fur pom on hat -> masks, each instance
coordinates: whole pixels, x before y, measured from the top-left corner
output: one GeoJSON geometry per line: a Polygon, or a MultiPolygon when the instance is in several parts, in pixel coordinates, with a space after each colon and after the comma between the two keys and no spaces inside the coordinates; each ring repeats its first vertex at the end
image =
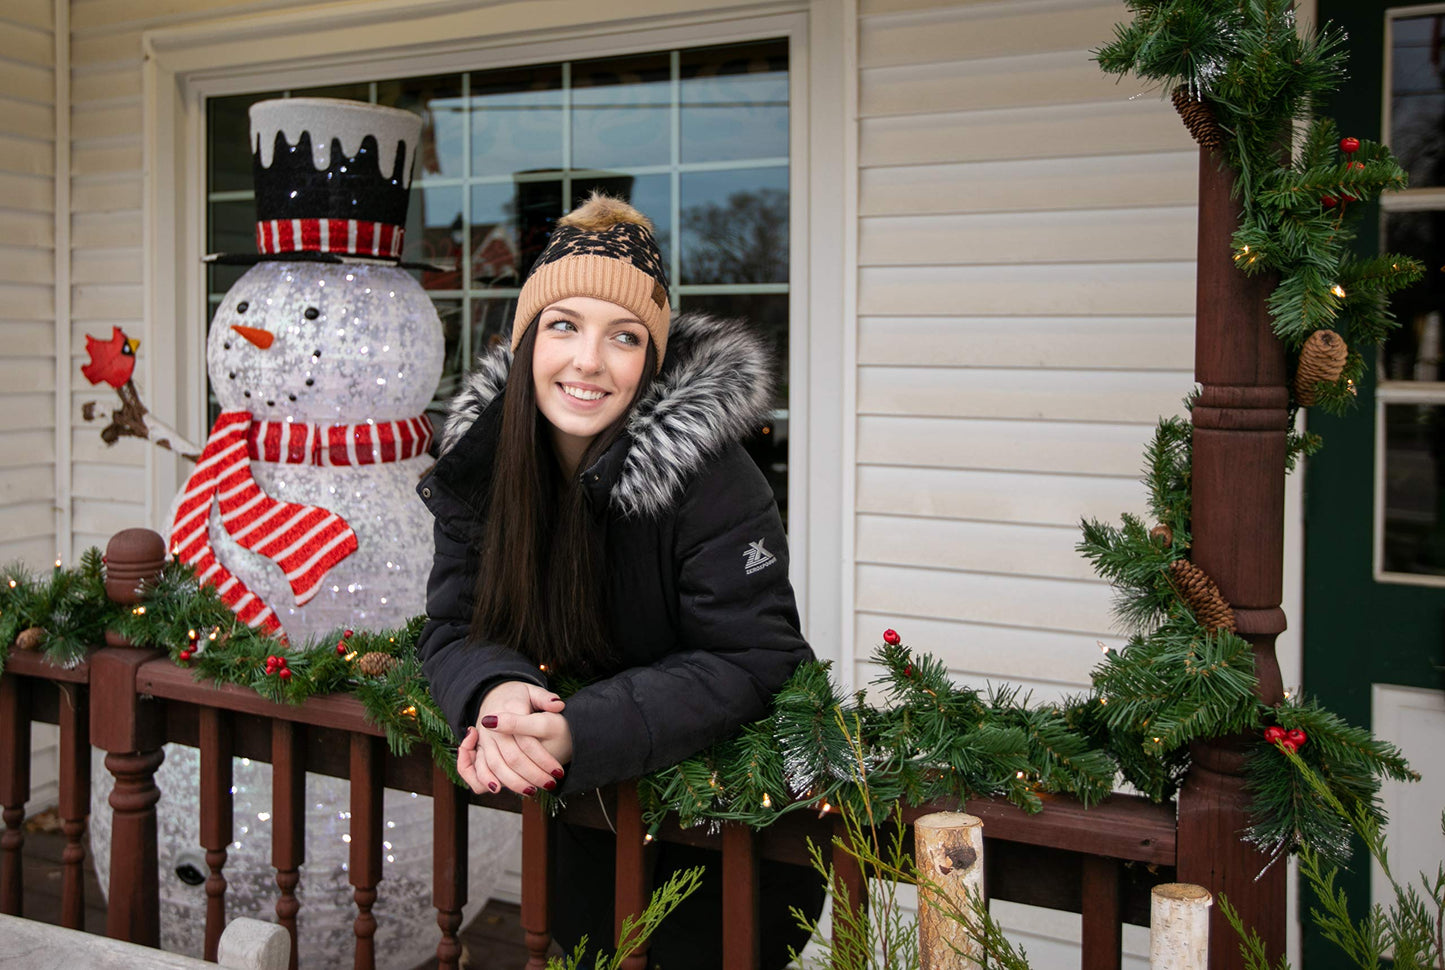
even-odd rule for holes
{"type": "Polygon", "coordinates": [[[559,219],[558,226],[573,227],[584,232],[597,233],[619,224],[626,223],[642,226],[650,233],[655,232],[653,224],[649,219],[625,201],[594,192],[585,203],[559,219]]]}
{"type": "Polygon", "coordinates": [[[513,324],[511,346],[515,351],[526,329],[546,306],[571,296],[587,296],[614,303],[632,312],[647,329],[655,345],[658,369],[664,359],[670,319],[669,285],[651,221],[624,201],[594,192],[589,200],[559,220],[547,245],[533,267],[519,295],[513,324]]]}

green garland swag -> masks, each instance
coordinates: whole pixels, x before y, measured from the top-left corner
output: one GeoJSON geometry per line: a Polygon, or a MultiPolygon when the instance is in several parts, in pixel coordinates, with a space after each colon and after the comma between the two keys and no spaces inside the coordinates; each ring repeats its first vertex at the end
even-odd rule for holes
{"type": "MultiPolygon", "coordinates": [[[[1125,0],[1134,20],[1116,26],[1116,40],[1094,52],[1107,73],[1129,74],[1185,94],[1206,106],[1221,133],[1220,162],[1235,171],[1234,193],[1244,210],[1233,240],[1235,264],[1248,275],[1276,273],[1279,281],[1268,302],[1273,329],[1289,350],[1293,368],[1309,335],[1322,328],[1337,331],[1351,348],[1343,371],[1333,383],[1317,383],[1315,406],[1337,415],[1350,408],[1367,363],[1364,352],[1378,346],[1396,325],[1386,296],[1423,278],[1424,267],[1417,259],[1390,253],[1359,260],[1350,250],[1355,234],[1349,214],[1384,191],[1405,188],[1408,179],[1386,146],[1364,139],[1341,139],[1332,119],[1317,115],[1322,99],[1345,80],[1345,35],[1335,27],[1301,36],[1297,28],[1293,0],[1125,0]],[[1300,148],[1292,162],[1282,157],[1282,145],[1300,148]]],[[[1297,434],[1291,438],[1291,466],[1297,453],[1313,453],[1320,445],[1317,435],[1297,434]]]]}
{"type": "MultiPolygon", "coordinates": [[[[1375,811],[1379,776],[1411,777],[1399,752],[1303,700],[1272,710],[1256,702],[1250,645],[1230,633],[1207,633],[1169,587],[1166,564],[1187,545],[1187,423],[1162,421],[1150,453],[1153,506],[1179,524],[1172,546],[1160,546],[1132,516],[1119,528],[1090,523],[1080,549],[1132,599],[1129,614],[1141,629],[1124,651],[1108,653],[1093,672],[1093,691],[1060,704],[1033,706],[1015,688],[999,687],[986,694],[952,684],[941,660],[909,651],[890,630],[876,655],[883,705],[870,705],[863,692],[847,695],[831,680],[829,663],[805,663],[776,696],[770,715],[694,757],[640,779],[639,790],[646,818],[654,833],[670,811],[686,826],[736,821],[763,828],[788,812],[849,807],[885,818],[900,801],[912,805],[944,797],[1004,796],[1027,811],[1039,811],[1044,793],[1070,796],[1089,806],[1110,794],[1120,777],[1157,801],[1173,796],[1186,769],[1189,742],[1274,723],[1309,733],[1300,756],[1329,781],[1340,800],[1375,811]],[[861,745],[870,782],[865,791],[856,785],[855,743],[861,745]]],[[[424,617],[391,631],[342,631],[321,642],[286,646],[239,623],[211,586],[198,584],[191,568],[172,561],[135,608],[120,606],[105,598],[101,556],[91,549],[77,569],[56,569],[43,579],[12,566],[0,581],[0,664],[17,639],[61,665],[78,664],[108,626],[137,643],[166,648],[176,663],[193,668],[198,680],[242,685],[275,702],[297,704],[312,696],[352,691],[398,756],[420,741],[455,779],[455,747],[449,726],[431,698],[414,651],[424,617]],[[368,653],[393,659],[366,665],[368,653]]],[[[1346,852],[1348,836],[1273,744],[1258,740],[1248,762],[1256,809],[1253,839],[1277,852],[1305,841],[1334,857],[1346,852]]],[[[557,683],[564,696],[577,686],[557,683]]]]}

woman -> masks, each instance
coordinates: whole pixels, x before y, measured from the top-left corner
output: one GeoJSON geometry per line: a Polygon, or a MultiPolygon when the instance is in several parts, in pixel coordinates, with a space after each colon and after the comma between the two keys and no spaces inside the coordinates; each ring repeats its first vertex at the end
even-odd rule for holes
{"type": "MultiPolygon", "coordinates": [[[[764,421],[772,402],[767,354],[760,341],[735,325],[697,316],[671,319],[666,276],[649,221],[625,203],[597,196],[560,221],[519,295],[509,354],[486,355],[453,406],[442,437],[443,456],[418,489],[435,516],[436,552],[419,650],[434,696],[461,740],[456,768],[473,790],[580,793],[676,763],[766,714],[772,695],[812,652],[800,634],[782,527],[769,486],[738,441],[764,421]],[[548,688],[551,675],[589,681],[563,702],[548,688]]],[[[613,840],[605,833],[558,825],[553,936],[569,950],[584,932],[595,947],[612,943],[613,840]]],[[[720,866],[716,854],[666,844],[657,850],[655,880],[700,861],[708,864],[708,885],[665,923],[650,945],[650,963],[667,969],[706,966],[720,953],[720,866]]],[[[788,905],[817,913],[823,895],[819,879],[796,866],[765,866],[769,898],[762,915],[763,966],[783,966],[789,946],[802,947],[788,905]]]]}

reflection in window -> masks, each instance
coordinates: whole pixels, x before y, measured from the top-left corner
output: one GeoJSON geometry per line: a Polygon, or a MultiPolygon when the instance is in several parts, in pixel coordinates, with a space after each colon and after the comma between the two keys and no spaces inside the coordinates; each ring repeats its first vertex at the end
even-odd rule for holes
{"type": "Polygon", "coordinates": [[[1385,406],[1385,492],[1383,565],[1386,572],[1445,575],[1445,493],[1442,467],[1445,463],[1445,405],[1400,404],[1385,406]]]}
{"type": "MultiPolygon", "coordinates": [[[[1445,308],[1445,274],[1428,271],[1423,280],[1393,296],[1390,307],[1401,326],[1388,336],[1384,350],[1382,379],[1392,381],[1441,381],[1442,312],[1445,308]]],[[[1385,221],[1384,244],[1387,250],[1418,258],[1428,267],[1445,266],[1445,211],[1407,211],[1389,213],[1385,221]]]]}
{"type": "MultiPolygon", "coordinates": [[[[247,110],[256,100],[281,96],[342,97],[401,107],[422,115],[423,127],[409,208],[404,260],[427,265],[413,272],[435,302],[445,333],[445,365],[433,408],[439,412],[458,388],[477,353],[508,339],[518,290],[561,215],[597,190],[625,198],[651,218],[669,275],[675,312],[702,310],[762,329],[775,344],[781,382],[775,415],[749,444],[786,511],[789,228],[788,47],[786,41],[767,41],[317,88],[208,99],[208,251],[254,251],[254,210],[247,110]]],[[[211,304],[239,278],[245,267],[208,266],[211,304]]]]}
{"type": "Polygon", "coordinates": [[[1411,188],[1445,185],[1445,65],[1442,61],[1442,28],[1445,24],[1445,15],[1394,18],[1391,22],[1390,146],[1408,173],[1411,188]]]}

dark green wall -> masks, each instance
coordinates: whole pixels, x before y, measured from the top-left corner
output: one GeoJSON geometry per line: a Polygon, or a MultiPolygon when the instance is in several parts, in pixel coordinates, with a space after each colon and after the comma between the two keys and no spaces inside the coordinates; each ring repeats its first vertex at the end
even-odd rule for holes
{"type": "MultiPolygon", "coordinates": [[[[1310,413],[1308,426],[1325,437],[1325,449],[1309,462],[1305,473],[1304,688],[1351,722],[1371,725],[1371,686],[1375,682],[1441,688],[1442,643],[1445,639],[1445,590],[1376,582],[1372,579],[1374,476],[1374,372],[1360,386],[1359,407],[1344,419],[1310,413]]],[[[1348,33],[1350,79],[1325,110],[1337,120],[1342,134],[1381,140],[1385,10],[1392,5],[1379,0],[1319,0],[1319,19],[1343,26],[1348,33]]],[[[1304,960],[1307,970],[1321,970],[1348,965],[1338,950],[1307,927],[1304,960]]],[[[1356,861],[1341,883],[1362,913],[1370,891],[1367,858],[1357,852],[1356,861]]],[[[1379,212],[1374,205],[1361,212],[1359,250],[1373,253],[1379,249],[1379,212]]],[[[1312,897],[1306,890],[1300,911],[1306,920],[1312,897]]]]}

